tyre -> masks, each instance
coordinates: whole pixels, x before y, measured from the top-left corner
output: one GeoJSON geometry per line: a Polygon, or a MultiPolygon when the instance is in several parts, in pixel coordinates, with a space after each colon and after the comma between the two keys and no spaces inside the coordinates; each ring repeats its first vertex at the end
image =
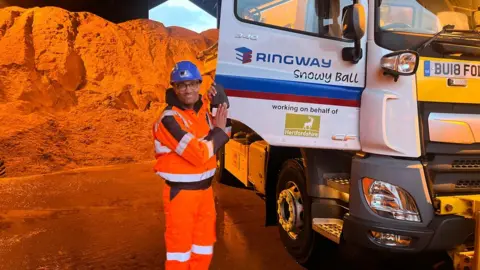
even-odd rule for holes
{"type": "Polygon", "coordinates": [[[0,178],[2,178],[6,177],[6,169],[5,164],[3,160],[0,160],[0,178]]]}
{"type": "Polygon", "coordinates": [[[278,176],[276,191],[278,225],[281,241],[290,255],[294,257],[297,262],[308,269],[314,269],[317,264],[330,265],[328,261],[335,260],[338,248],[335,243],[321,236],[312,229],[311,202],[311,198],[307,195],[305,169],[301,160],[297,159],[290,159],[283,164],[278,176]]]}

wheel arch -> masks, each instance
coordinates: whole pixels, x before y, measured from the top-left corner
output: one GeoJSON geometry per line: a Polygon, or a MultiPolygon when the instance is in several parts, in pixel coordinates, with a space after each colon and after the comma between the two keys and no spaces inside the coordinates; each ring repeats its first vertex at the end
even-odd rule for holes
{"type": "Polygon", "coordinates": [[[265,201],[266,199],[265,208],[266,213],[265,226],[271,226],[277,224],[275,189],[278,175],[284,162],[291,159],[301,158],[305,171],[306,187],[308,196],[320,198],[325,197],[337,198],[336,194],[330,194],[322,192],[322,186],[325,185],[323,177],[323,173],[334,172],[350,172],[351,168],[352,157],[354,153],[335,150],[302,148],[284,147],[279,147],[271,146],[268,155],[267,175],[265,201]]]}
{"type": "Polygon", "coordinates": [[[324,193],[320,187],[326,185],[323,173],[351,173],[352,157],[356,154],[353,152],[328,149],[309,149],[303,148],[301,151],[306,171],[307,191],[308,195],[319,198],[329,197],[329,195],[324,193]]]}

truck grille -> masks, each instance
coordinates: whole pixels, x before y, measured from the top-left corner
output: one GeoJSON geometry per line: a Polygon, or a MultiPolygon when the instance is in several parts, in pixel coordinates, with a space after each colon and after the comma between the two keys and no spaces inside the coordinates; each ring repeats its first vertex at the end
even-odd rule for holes
{"type": "Polygon", "coordinates": [[[430,169],[436,172],[448,172],[469,171],[480,171],[480,159],[458,159],[458,157],[454,157],[437,155],[434,162],[430,163],[430,169]]]}
{"type": "Polygon", "coordinates": [[[438,143],[430,141],[428,118],[431,113],[470,114],[480,114],[480,105],[476,104],[442,103],[428,102],[419,102],[419,107],[420,125],[422,137],[422,155],[430,160],[425,164],[428,180],[432,185],[433,191],[439,195],[443,194],[448,195],[459,194],[476,193],[480,193],[480,143],[470,144],[438,143]]]}
{"type": "Polygon", "coordinates": [[[480,192],[480,157],[460,158],[457,156],[436,155],[432,161],[428,162],[426,167],[428,171],[430,180],[433,185],[433,188],[436,193],[459,193],[457,194],[476,192],[480,192]]]}
{"type": "Polygon", "coordinates": [[[455,188],[460,189],[480,189],[480,180],[474,180],[476,179],[470,180],[463,180],[463,179],[456,182],[455,188]]]}
{"type": "Polygon", "coordinates": [[[452,168],[464,169],[469,168],[473,168],[480,169],[480,159],[457,159],[459,160],[454,160],[452,163],[452,168]]]}

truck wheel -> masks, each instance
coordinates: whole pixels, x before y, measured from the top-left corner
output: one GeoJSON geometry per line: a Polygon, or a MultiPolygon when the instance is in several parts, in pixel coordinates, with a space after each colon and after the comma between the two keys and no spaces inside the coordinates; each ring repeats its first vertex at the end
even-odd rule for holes
{"type": "Polygon", "coordinates": [[[0,178],[2,178],[6,177],[6,168],[3,160],[0,160],[0,178]]]}
{"type": "Polygon", "coordinates": [[[296,260],[301,265],[308,268],[314,267],[319,262],[325,263],[325,260],[332,260],[338,247],[335,243],[325,238],[313,231],[312,227],[311,204],[311,198],[307,195],[305,169],[301,160],[297,159],[290,159],[284,163],[279,173],[276,191],[277,208],[278,226],[281,240],[287,250],[296,260]]]}

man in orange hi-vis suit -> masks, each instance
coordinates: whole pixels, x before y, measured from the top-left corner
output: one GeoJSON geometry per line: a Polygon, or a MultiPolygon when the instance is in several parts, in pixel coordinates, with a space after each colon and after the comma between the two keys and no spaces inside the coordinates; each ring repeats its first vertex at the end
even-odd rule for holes
{"type": "Polygon", "coordinates": [[[157,163],[154,168],[157,174],[164,179],[166,184],[163,190],[163,199],[166,223],[165,239],[167,252],[166,257],[166,270],[177,270],[184,269],[195,270],[208,269],[213,255],[213,246],[216,239],[216,215],[213,192],[211,185],[216,169],[216,151],[228,142],[231,127],[227,127],[227,104],[223,103],[219,105],[214,119],[210,112],[210,104],[217,92],[212,85],[208,95],[202,96],[198,93],[202,79],[200,72],[194,64],[188,61],[182,61],[177,63],[171,73],[171,83],[173,87],[166,91],[166,100],[167,106],[155,124],[153,131],[157,163]]]}

